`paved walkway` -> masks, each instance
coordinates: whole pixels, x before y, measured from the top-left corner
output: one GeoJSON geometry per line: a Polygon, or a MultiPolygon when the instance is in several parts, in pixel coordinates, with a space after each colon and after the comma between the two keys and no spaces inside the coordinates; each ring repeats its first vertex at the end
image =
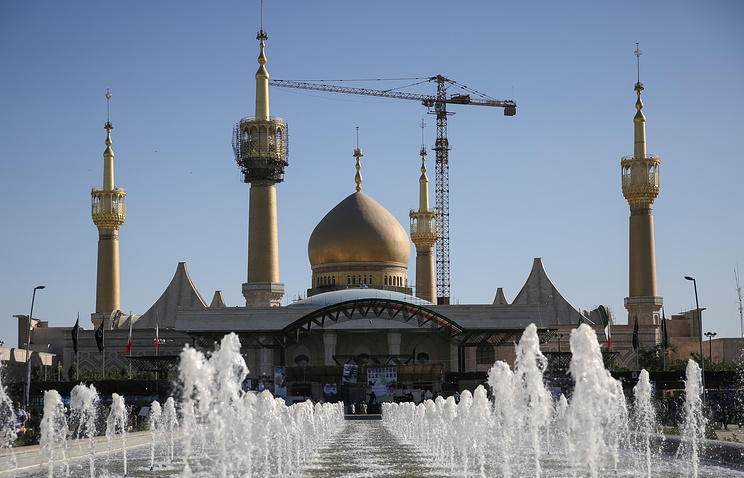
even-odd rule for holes
{"type": "Polygon", "coordinates": [[[347,421],[343,429],[322,447],[311,464],[305,470],[304,475],[310,477],[393,477],[397,478],[432,477],[444,477],[448,475],[445,471],[433,465],[431,457],[424,456],[413,446],[399,442],[383,425],[381,421],[347,421]]]}

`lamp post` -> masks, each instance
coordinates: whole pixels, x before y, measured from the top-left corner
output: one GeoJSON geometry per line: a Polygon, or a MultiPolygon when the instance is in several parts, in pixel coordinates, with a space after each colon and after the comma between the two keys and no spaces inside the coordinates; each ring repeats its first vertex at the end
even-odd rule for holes
{"type": "Polygon", "coordinates": [[[712,364],[712,338],[716,336],[717,334],[716,332],[712,332],[708,331],[710,332],[705,332],[705,336],[709,338],[709,360],[712,364]]]}
{"type": "Polygon", "coordinates": [[[705,373],[703,353],[702,336],[703,336],[702,329],[702,322],[700,314],[700,310],[699,306],[698,295],[696,284],[696,279],[690,276],[684,276],[685,279],[693,282],[696,302],[696,314],[698,321],[699,345],[700,349],[700,356],[701,374],[703,390],[703,394],[704,400],[706,396],[705,391],[705,373]]]}
{"type": "Polygon", "coordinates": [[[30,347],[30,338],[32,326],[32,317],[36,291],[46,287],[43,285],[38,285],[33,290],[30,313],[28,317],[26,333],[26,357],[27,367],[25,388],[24,395],[24,404],[26,411],[29,406],[29,400],[31,376],[31,362],[29,349],[30,347]]]}

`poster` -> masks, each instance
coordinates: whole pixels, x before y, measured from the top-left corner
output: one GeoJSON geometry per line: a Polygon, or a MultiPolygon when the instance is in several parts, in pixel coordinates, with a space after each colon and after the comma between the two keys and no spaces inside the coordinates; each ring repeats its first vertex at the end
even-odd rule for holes
{"type": "Polygon", "coordinates": [[[274,396],[279,397],[287,397],[286,371],[286,367],[274,367],[274,396]]]}
{"type": "Polygon", "coordinates": [[[377,396],[392,395],[395,391],[397,383],[397,368],[393,367],[386,367],[382,368],[367,368],[367,382],[373,393],[377,396]]]}
{"type": "Polygon", "coordinates": [[[328,397],[334,398],[337,394],[337,384],[335,383],[325,383],[323,389],[323,393],[328,397]]]}
{"type": "Polygon", "coordinates": [[[343,371],[342,382],[345,383],[357,383],[358,366],[351,364],[345,364],[343,367],[343,371]]]}

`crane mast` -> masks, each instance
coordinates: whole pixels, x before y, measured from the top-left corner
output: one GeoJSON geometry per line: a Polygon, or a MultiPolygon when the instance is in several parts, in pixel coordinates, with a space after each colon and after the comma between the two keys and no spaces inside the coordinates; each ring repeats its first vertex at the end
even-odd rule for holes
{"type": "Polygon", "coordinates": [[[494,100],[483,95],[441,75],[428,77],[428,81],[436,82],[437,92],[435,96],[391,90],[380,90],[301,81],[270,79],[269,84],[273,86],[347,94],[382,97],[418,101],[429,109],[429,113],[436,115],[436,124],[437,134],[434,148],[436,155],[435,167],[436,173],[435,184],[436,198],[436,207],[438,211],[439,233],[436,246],[436,283],[438,304],[450,304],[450,260],[449,247],[450,243],[449,220],[449,162],[448,153],[450,149],[447,136],[447,116],[455,114],[447,111],[447,104],[455,104],[504,108],[504,116],[514,116],[516,112],[516,103],[511,100],[494,100]],[[447,88],[451,84],[478,95],[483,98],[473,98],[468,94],[447,95],[447,88]]]}

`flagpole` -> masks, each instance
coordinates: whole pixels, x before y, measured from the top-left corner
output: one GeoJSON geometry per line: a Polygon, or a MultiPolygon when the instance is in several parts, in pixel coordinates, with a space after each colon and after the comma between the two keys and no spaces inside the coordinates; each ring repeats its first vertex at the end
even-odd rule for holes
{"type": "Polygon", "coordinates": [[[102,345],[103,343],[102,352],[103,355],[102,360],[102,376],[101,380],[105,380],[105,318],[102,318],[102,329],[101,327],[102,335],[102,345]]]}
{"type": "Polygon", "coordinates": [[[664,309],[662,306],[662,335],[663,357],[663,371],[666,371],[666,350],[667,346],[666,337],[666,326],[664,309]]]}
{"type": "Polygon", "coordinates": [[[159,348],[159,334],[158,313],[156,309],[155,332],[155,346],[156,368],[156,375],[155,379],[156,391],[156,395],[160,400],[159,391],[159,358],[158,360],[159,354],[158,350],[159,348]]]}
{"type": "MultiPolygon", "coordinates": [[[[76,374],[76,379],[75,377],[76,382],[79,381],[79,326],[76,330],[76,342],[78,345],[76,348],[75,352],[76,374]]],[[[76,324],[79,324],[79,313],[78,311],[78,315],[76,324]]]]}
{"type": "Polygon", "coordinates": [[[131,381],[132,377],[131,356],[131,351],[132,331],[132,313],[130,310],[129,325],[129,339],[130,343],[129,358],[129,378],[131,381]]]}

